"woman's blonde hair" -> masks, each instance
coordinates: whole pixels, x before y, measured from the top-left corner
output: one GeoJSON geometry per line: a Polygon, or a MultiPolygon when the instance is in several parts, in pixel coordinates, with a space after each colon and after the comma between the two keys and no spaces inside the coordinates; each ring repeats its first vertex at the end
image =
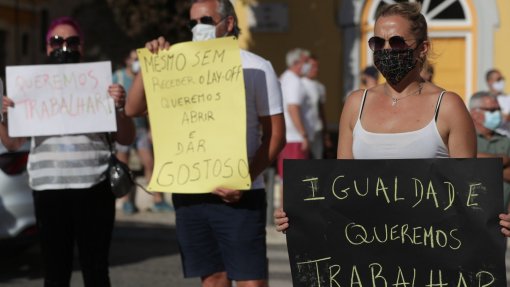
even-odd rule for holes
{"type": "Polygon", "coordinates": [[[401,3],[392,4],[383,6],[376,14],[376,20],[381,17],[397,15],[402,17],[408,20],[411,28],[411,32],[415,37],[419,44],[420,43],[428,40],[428,28],[426,20],[424,16],[421,12],[421,4],[414,2],[399,2],[401,3]]]}

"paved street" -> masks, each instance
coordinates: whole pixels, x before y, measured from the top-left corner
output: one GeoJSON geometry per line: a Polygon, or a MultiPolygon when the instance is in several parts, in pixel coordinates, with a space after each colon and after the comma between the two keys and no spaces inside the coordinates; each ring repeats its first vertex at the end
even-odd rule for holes
{"type": "MultiPolygon", "coordinates": [[[[174,213],[155,213],[147,211],[152,204],[150,196],[139,191],[137,195],[137,206],[143,211],[131,216],[124,215],[118,211],[114,233],[111,254],[111,266],[110,271],[112,286],[131,287],[149,286],[154,287],[173,287],[196,286],[200,284],[198,279],[184,279],[182,276],[180,259],[174,226],[175,222],[174,213]]],[[[42,287],[42,265],[40,261],[40,249],[35,246],[23,252],[11,255],[0,253],[0,287],[42,287]]],[[[284,235],[275,231],[274,227],[269,227],[267,231],[268,253],[270,277],[269,282],[271,287],[292,287],[289,263],[284,235]]],[[[78,262],[74,261],[75,270],[72,276],[72,287],[83,287],[81,274],[78,270],[78,262]]],[[[507,265],[510,266],[510,252],[507,248],[507,265]]],[[[510,273],[507,266],[507,276],[510,280],[510,273]]],[[[280,199],[275,198],[275,203],[280,199]]]]}
{"type": "MultiPolygon", "coordinates": [[[[126,216],[121,211],[121,201],[117,201],[117,212],[110,259],[110,275],[112,286],[127,287],[149,286],[154,287],[171,287],[200,286],[200,279],[183,279],[181,265],[175,230],[175,219],[174,212],[164,213],[155,213],[148,211],[153,204],[151,196],[138,188],[136,195],[136,206],[142,211],[134,215],[126,216]]],[[[0,287],[43,287],[41,257],[39,248],[35,246],[23,252],[10,255],[0,254],[0,287]]],[[[270,278],[269,282],[271,287],[288,287],[292,286],[289,263],[284,235],[275,231],[274,227],[269,227],[267,231],[268,253],[270,278]]],[[[83,287],[81,274],[78,269],[79,264],[75,255],[74,269],[71,287],[83,287]]],[[[135,156],[131,156],[130,167],[134,170],[140,170],[140,164],[135,156]]],[[[143,185],[146,184],[141,177],[136,178],[143,185]]],[[[166,193],[165,198],[170,202],[170,196],[166,193]]],[[[278,195],[275,194],[275,202],[279,201],[278,195]]],[[[274,187],[278,188],[278,181],[274,187]]]]}
{"type": "MultiPolygon", "coordinates": [[[[172,287],[199,286],[199,279],[183,279],[181,272],[181,267],[174,226],[174,213],[158,214],[145,211],[133,216],[125,216],[118,212],[111,253],[111,278],[113,286],[132,287],[148,286],[155,287],[172,287]]],[[[23,252],[13,255],[0,254],[0,287],[42,287],[42,265],[40,261],[40,250],[35,246],[23,252]]],[[[272,228],[268,228],[268,252],[271,287],[291,287],[290,270],[284,236],[278,233],[272,228]]],[[[77,268],[79,262],[75,262],[71,287],[83,287],[81,275],[77,268]]],[[[510,253],[507,249],[507,266],[510,266],[510,253]]],[[[510,272],[507,271],[507,278],[510,278],[510,272]]]]}
{"type": "MultiPolygon", "coordinates": [[[[132,287],[146,286],[157,287],[164,287],[199,286],[199,279],[183,279],[181,271],[181,266],[175,234],[173,213],[159,214],[144,212],[131,216],[125,216],[118,212],[111,253],[111,280],[113,286],[132,287]]],[[[0,286],[5,287],[42,287],[42,265],[40,261],[40,251],[36,246],[18,255],[0,256],[0,286]]],[[[291,287],[290,269],[283,235],[278,233],[272,229],[268,229],[268,254],[270,266],[270,286],[277,287],[291,287]]],[[[75,262],[75,269],[73,273],[72,282],[73,287],[83,286],[81,275],[77,268],[79,262],[75,262]]]]}

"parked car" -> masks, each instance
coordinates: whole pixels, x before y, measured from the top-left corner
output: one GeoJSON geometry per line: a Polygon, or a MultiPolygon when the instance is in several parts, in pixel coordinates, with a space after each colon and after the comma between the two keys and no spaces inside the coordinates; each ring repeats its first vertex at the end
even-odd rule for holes
{"type": "Polygon", "coordinates": [[[7,151],[4,146],[0,144],[0,248],[10,250],[26,247],[35,242],[37,233],[32,194],[32,192],[28,185],[28,177],[26,169],[29,150],[29,144],[27,143],[17,151],[13,152],[7,151]]]}

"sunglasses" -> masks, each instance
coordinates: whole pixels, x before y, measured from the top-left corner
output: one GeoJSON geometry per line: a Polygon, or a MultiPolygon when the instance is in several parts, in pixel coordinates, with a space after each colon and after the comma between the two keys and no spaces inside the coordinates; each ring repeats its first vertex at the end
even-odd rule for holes
{"type": "Polygon", "coordinates": [[[499,108],[489,108],[479,107],[481,108],[477,108],[480,110],[492,112],[498,111],[502,110],[499,108]]]}
{"type": "Polygon", "coordinates": [[[214,21],[213,17],[209,16],[202,16],[197,20],[195,19],[189,20],[188,24],[187,24],[189,29],[191,30],[192,29],[199,23],[203,24],[216,26],[217,25],[227,17],[222,18],[220,21],[216,22],[214,21]]]}
{"type": "Polygon", "coordinates": [[[79,36],[71,36],[67,38],[64,38],[60,36],[56,35],[51,37],[48,42],[50,47],[53,49],[58,49],[63,47],[65,42],[67,48],[71,50],[77,50],[81,44],[81,41],[79,36]]]}
{"type": "MultiPolygon", "coordinates": [[[[409,45],[407,45],[406,41],[403,37],[399,36],[392,36],[387,40],[391,49],[399,50],[403,50],[409,48],[409,45]]],[[[384,48],[386,41],[385,39],[380,37],[374,36],[375,37],[371,37],[368,41],[369,46],[372,51],[376,51],[384,49],[384,48]]]]}

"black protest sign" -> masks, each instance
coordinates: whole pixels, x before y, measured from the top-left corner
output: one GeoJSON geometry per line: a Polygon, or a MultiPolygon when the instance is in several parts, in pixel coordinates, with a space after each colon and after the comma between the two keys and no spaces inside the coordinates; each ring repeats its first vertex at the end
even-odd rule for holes
{"type": "Polygon", "coordinates": [[[284,161],[284,208],[289,218],[290,227],[287,231],[287,242],[294,286],[392,286],[397,287],[506,286],[505,261],[505,238],[500,232],[498,214],[503,212],[502,177],[502,168],[500,159],[414,159],[410,160],[290,160],[284,161]]]}

